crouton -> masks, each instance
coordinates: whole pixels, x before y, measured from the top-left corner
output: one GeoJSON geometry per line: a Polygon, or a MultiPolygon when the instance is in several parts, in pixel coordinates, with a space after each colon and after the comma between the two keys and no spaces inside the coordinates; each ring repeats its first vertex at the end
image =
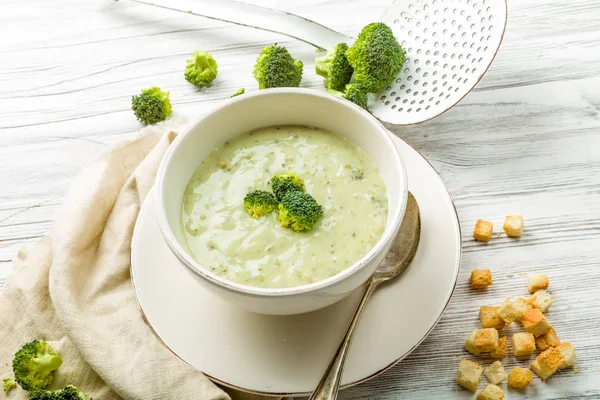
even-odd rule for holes
{"type": "Polygon", "coordinates": [[[479,241],[488,242],[491,237],[493,229],[493,223],[485,220],[478,219],[475,226],[473,236],[475,240],[479,241]]]}
{"type": "Polygon", "coordinates": [[[476,289],[485,289],[492,284],[492,275],[490,269],[482,270],[476,270],[471,271],[471,279],[470,277],[471,288],[476,289]]]}
{"type": "Polygon", "coordinates": [[[540,354],[536,358],[530,365],[530,368],[544,381],[548,379],[552,375],[556,372],[563,362],[563,358],[560,350],[556,347],[551,347],[540,354]]]}
{"type": "Polygon", "coordinates": [[[513,348],[513,353],[515,357],[528,357],[532,355],[536,348],[535,345],[535,340],[533,334],[526,332],[521,332],[513,335],[511,339],[511,343],[513,348]]]}
{"type": "Polygon", "coordinates": [[[465,342],[464,346],[467,351],[476,356],[477,356],[481,355],[481,351],[477,349],[476,344],[475,346],[475,341],[477,329],[474,329],[469,335],[466,339],[465,342]]]}
{"type": "Polygon", "coordinates": [[[524,221],[522,215],[509,215],[505,217],[505,221],[503,227],[504,230],[507,236],[512,237],[520,237],[522,234],[524,226],[524,221]]]}
{"type": "Polygon", "coordinates": [[[554,328],[550,328],[547,332],[542,335],[535,337],[535,341],[537,349],[543,351],[551,347],[555,347],[560,345],[560,341],[554,328]]]}
{"type": "Polygon", "coordinates": [[[562,362],[559,368],[562,369],[570,367],[574,367],[577,360],[576,354],[574,348],[570,342],[565,342],[561,344],[556,348],[560,351],[562,358],[562,362]]]}
{"type": "Polygon", "coordinates": [[[532,384],[532,373],[530,369],[518,367],[514,367],[510,372],[508,378],[508,385],[515,388],[520,389],[524,389],[528,386],[532,384]]]}
{"type": "Polygon", "coordinates": [[[544,313],[546,313],[553,303],[553,299],[550,293],[544,290],[537,290],[528,300],[528,301],[532,307],[540,309],[544,313]]]}
{"type": "Polygon", "coordinates": [[[484,374],[490,383],[496,385],[502,382],[507,379],[507,375],[503,366],[500,361],[494,361],[493,363],[484,369],[484,374]]]}
{"type": "Polygon", "coordinates": [[[476,363],[466,359],[462,359],[459,364],[459,368],[456,377],[456,382],[460,385],[473,392],[476,392],[478,386],[482,376],[483,371],[483,367],[476,363]]]}
{"type": "Polygon", "coordinates": [[[475,346],[480,352],[484,351],[488,351],[495,350],[498,346],[498,331],[494,328],[485,328],[483,329],[477,329],[475,335],[475,346]]]}
{"type": "Polygon", "coordinates": [[[538,291],[547,289],[549,285],[549,281],[547,275],[537,274],[533,274],[528,276],[528,287],[529,293],[533,294],[538,291]]]}
{"type": "Polygon", "coordinates": [[[520,321],[523,314],[527,311],[533,307],[526,300],[522,298],[518,298],[517,300],[513,301],[507,298],[504,303],[496,310],[497,314],[504,320],[507,326],[511,323],[516,321],[520,321]]]}
{"type": "Polygon", "coordinates": [[[505,355],[507,351],[507,340],[506,336],[504,336],[498,339],[498,347],[494,350],[490,351],[490,356],[493,358],[500,359],[504,358],[505,355]]]}
{"type": "Polygon", "coordinates": [[[504,394],[503,390],[499,387],[493,384],[489,384],[477,395],[477,400],[504,400],[504,394]]]}
{"type": "Polygon", "coordinates": [[[502,318],[498,315],[496,311],[499,307],[497,306],[481,306],[479,315],[481,322],[482,328],[494,328],[500,330],[504,328],[506,324],[502,318]]]}
{"type": "Polygon", "coordinates": [[[540,336],[547,332],[551,327],[546,318],[540,310],[536,308],[528,310],[528,311],[522,315],[521,321],[526,330],[531,333],[535,336],[540,336]]]}

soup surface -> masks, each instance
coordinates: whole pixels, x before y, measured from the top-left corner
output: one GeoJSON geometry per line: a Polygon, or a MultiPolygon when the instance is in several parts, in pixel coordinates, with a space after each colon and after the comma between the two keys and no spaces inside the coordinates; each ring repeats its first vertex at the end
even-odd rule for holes
{"type": "Polygon", "coordinates": [[[237,137],[212,151],[195,172],[186,188],[182,210],[182,223],[188,249],[200,265],[229,280],[245,285],[268,288],[279,288],[299,286],[327,278],[347,268],[367,253],[379,239],[384,231],[387,215],[387,198],[384,184],[374,163],[365,153],[350,141],[323,130],[302,126],[273,126],[259,129],[237,137]],[[309,232],[297,232],[280,226],[276,211],[257,219],[252,219],[244,209],[243,199],[250,190],[271,190],[269,183],[273,174],[293,172],[304,180],[306,189],[323,208],[323,216],[309,232]]]}

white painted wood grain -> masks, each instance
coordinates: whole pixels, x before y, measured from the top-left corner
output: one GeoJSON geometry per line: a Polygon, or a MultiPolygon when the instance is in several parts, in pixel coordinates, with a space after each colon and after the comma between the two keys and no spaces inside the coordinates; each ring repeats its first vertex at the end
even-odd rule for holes
{"type": "MultiPolygon", "coordinates": [[[[547,315],[562,340],[571,340],[578,351],[580,373],[562,372],[544,384],[539,381],[525,393],[508,391],[509,398],[600,399],[600,296],[600,57],[600,0],[531,0],[509,2],[509,22],[503,45],[492,67],[471,94],[450,111],[432,121],[416,126],[390,129],[426,156],[439,172],[456,202],[464,238],[462,270],[456,292],[442,320],[423,344],[403,362],[372,381],[344,391],[341,398],[470,399],[471,395],[453,383],[457,359],[468,356],[460,346],[466,334],[477,325],[478,306],[498,303],[508,296],[526,295],[526,273],[535,271],[548,273],[556,303],[547,315]],[[497,238],[485,246],[469,239],[477,217],[492,220],[500,233],[504,214],[519,213],[525,215],[526,233],[520,240],[497,238]],[[475,293],[468,289],[468,275],[473,268],[492,268],[495,284],[485,293],[475,293]]],[[[20,247],[33,245],[50,227],[69,182],[78,171],[108,145],[130,137],[141,127],[130,113],[130,97],[141,89],[154,84],[170,91],[176,113],[190,115],[206,112],[241,87],[257,90],[251,73],[257,53],[266,45],[278,41],[306,64],[302,86],[322,90],[321,79],[313,73],[314,48],[285,37],[183,14],[171,13],[121,1],[43,0],[3,0],[0,4],[0,158],[0,292],[10,269],[10,262],[20,247]],[[198,91],[182,79],[183,66],[189,53],[198,47],[213,52],[219,63],[219,76],[210,88],[198,91]]],[[[312,0],[300,2],[257,0],[252,3],[301,14],[351,36],[382,14],[389,0],[312,0]]],[[[504,360],[510,366],[515,365],[512,356],[504,360]]]]}

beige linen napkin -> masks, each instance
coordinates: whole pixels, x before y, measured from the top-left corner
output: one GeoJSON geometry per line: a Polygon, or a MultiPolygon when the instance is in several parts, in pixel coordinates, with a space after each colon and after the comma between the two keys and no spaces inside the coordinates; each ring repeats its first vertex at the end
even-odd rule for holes
{"type": "MultiPolygon", "coordinates": [[[[50,388],[57,389],[69,384],[75,385],[95,399],[108,400],[124,398],[137,400],[158,399],[193,399],[227,400],[229,395],[210,382],[204,375],[176,357],[158,341],[141,317],[130,280],[130,246],[134,226],[140,207],[154,182],[156,172],[164,152],[175,137],[173,130],[181,128],[186,121],[179,118],[161,126],[146,128],[134,139],[113,147],[81,172],[67,195],[66,200],[57,216],[53,230],[29,251],[20,251],[13,264],[14,270],[0,299],[0,379],[13,375],[10,364],[14,354],[23,343],[38,338],[48,340],[61,354],[63,362],[50,388]]],[[[19,388],[9,393],[9,399],[26,399],[28,394],[19,388]]],[[[261,398],[232,391],[231,397],[235,399],[261,398]]]]}

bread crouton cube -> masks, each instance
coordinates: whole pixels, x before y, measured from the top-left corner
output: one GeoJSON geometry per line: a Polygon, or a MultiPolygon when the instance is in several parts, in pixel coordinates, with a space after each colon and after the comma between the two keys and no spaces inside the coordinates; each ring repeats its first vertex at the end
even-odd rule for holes
{"type": "Polygon", "coordinates": [[[480,270],[476,269],[471,272],[471,279],[470,277],[471,288],[476,289],[485,289],[492,284],[492,277],[491,270],[488,269],[484,270],[480,270]]]}
{"type": "Polygon", "coordinates": [[[481,355],[481,351],[477,349],[476,344],[475,346],[475,341],[477,330],[478,329],[474,329],[469,335],[466,339],[465,342],[464,346],[467,351],[476,356],[477,356],[481,355]]]}
{"type": "Polygon", "coordinates": [[[494,384],[489,384],[477,395],[477,400],[504,400],[504,393],[502,389],[494,384]]]}
{"type": "Polygon", "coordinates": [[[460,362],[458,371],[456,377],[456,382],[460,385],[473,392],[476,392],[478,386],[482,376],[483,371],[483,367],[476,363],[466,359],[462,359],[460,362]]]}
{"type": "Polygon", "coordinates": [[[560,345],[560,341],[554,328],[550,328],[547,332],[542,335],[535,337],[536,348],[543,351],[551,347],[555,347],[560,345]]]}
{"type": "Polygon", "coordinates": [[[506,325],[504,321],[497,313],[498,306],[481,306],[479,314],[482,326],[482,328],[494,328],[499,330],[503,329],[506,325]]]}
{"type": "Polygon", "coordinates": [[[517,300],[513,301],[507,298],[504,303],[496,310],[497,314],[504,320],[507,326],[511,323],[516,321],[520,321],[523,314],[527,311],[533,307],[526,300],[522,298],[518,298],[517,300]]]}
{"type": "Polygon", "coordinates": [[[494,350],[490,351],[490,356],[493,358],[500,359],[504,358],[505,355],[507,351],[507,338],[508,337],[504,336],[498,339],[498,347],[494,350]]]}
{"type": "Polygon", "coordinates": [[[478,219],[474,229],[473,238],[478,241],[488,242],[491,237],[493,229],[493,223],[491,222],[480,219],[478,219]]]}
{"type": "Polygon", "coordinates": [[[484,369],[484,374],[490,383],[496,385],[502,382],[507,379],[507,375],[503,366],[500,361],[495,361],[484,369]]]}
{"type": "Polygon", "coordinates": [[[528,332],[521,332],[513,335],[511,339],[511,343],[513,348],[513,353],[515,357],[528,357],[532,355],[536,348],[535,345],[535,340],[533,334],[528,332]]]}
{"type": "Polygon", "coordinates": [[[563,362],[563,358],[560,350],[556,347],[552,347],[544,351],[539,355],[536,358],[530,365],[530,368],[544,381],[548,379],[552,375],[556,372],[563,362]]]}
{"type": "Polygon", "coordinates": [[[495,350],[498,346],[498,331],[494,328],[486,328],[482,329],[477,329],[475,335],[475,347],[480,351],[488,351],[495,350]]]}
{"type": "Polygon", "coordinates": [[[514,367],[510,372],[508,378],[508,385],[515,388],[520,389],[524,389],[528,386],[532,384],[532,373],[530,369],[518,367],[514,367]]]}
{"type": "Polygon", "coordinates": [[[570,342],[565,342],[561,344],[556,348],[560,351],[562,358],[562,362],[559,368],[562,369],[570,367],[574,367],[577,360],[576,354],[574,348],[570,342]]]}
{"type": "Polygon", "coordinates": [[[522,236],[524,225],[524,221],[523,216],[519,215],[509,215],[505,217],[505,221],[503,227],[504,230],[507,236],[512,237],[518,237],[522,236]]]}
{"type": "Polygon", "coordinates": [[[549,280],[547,276],[542,274],[533,274],[528,276],[528,287],[529,293],[533,294],[534,293],[540,290],[544,290],[548,288],[549,284],[549,280]]]}
{"type": "Polygon", "coordinates": [[[536,308],[533,308],[524,313],[521,319],[522,324],[528,332],[531,332],[534,336],[538,336],[542,335],[548,331],[551,327],[546,318],[540,310],[536,308]]]}
{"type": "Polygon", "coordinates": [[[541,313],[546,313],[553,303],[553,299],[550,293],[544,290],[537,290],[528,300],[532,307],[540,309],[541,313]]]}

